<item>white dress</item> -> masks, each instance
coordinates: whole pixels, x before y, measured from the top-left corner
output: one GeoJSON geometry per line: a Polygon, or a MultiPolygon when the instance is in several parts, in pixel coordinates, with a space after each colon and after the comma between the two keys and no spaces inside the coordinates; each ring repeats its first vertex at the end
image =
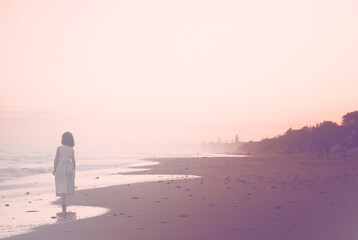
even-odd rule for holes
{"type": "Polygon", "coordinates": [[[74,183],[75,175],[75,171],[74,167],[73,162],[74,151],[72,147],[67,146],[63,145],[63,146],[58,147],[59,155],[58,163],[57,164],[55,178],[56,192],[56,196],[60,196],[61,194],[72,195],[74,194],[75,190],[74,183]]]}

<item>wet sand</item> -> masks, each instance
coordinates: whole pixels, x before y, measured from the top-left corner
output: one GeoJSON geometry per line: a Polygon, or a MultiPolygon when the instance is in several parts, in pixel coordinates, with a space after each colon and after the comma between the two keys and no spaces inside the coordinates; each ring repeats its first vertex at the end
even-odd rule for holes
{"type": "MultiPolygon", "coordinates": [[[[68,208],[69,213],[62,214],[62,209],[56,205],[50,204],[58,199],[55,195],[54,183],[52,174],[48,173],[46,174],[36,175],[10,180],[0,185],[0,190],[2,197],[0,200],[0,239],[3,238],[30,232],[37,227],[44,225],[68,222],[97,216],[106,213],[110,209],[99,207],[83,206],[79,205],[68,208]]],[[[190,178],[194,178],[198,176],[143,174],[137,174],[133,175],[128,173],[135,171],[138,172],[148,170],[144,166],[159,164],[154,162],[144,161],[141,163],[132,164],[126,168],[98,169],[99,170],[79,171],[76,174],[76,182],[77,190],[100,188],[116,185],[124,185],[143,182],[153,182],[157,181],[190,178]],[[135,166],[137,168],[130,168],[135,166]]]]}
{"type": "Polygon", "coordinates": [[[198,175],[202,178],[170,180],[122,185],[78,191],[70,201],[70,205],[94,206],[110,209],[105,215],[65,223],[42,226],[30,233],[11,237],[6,239],[142,239],[150,240],[167,239],[212,239],[279,240],[283,239],[298,240],[324,239],[329,240],[358,239],[358,160],[340,160],[332,158],[328,160],[299,157],[255,157],[251,158],[203,158],[181,159],[154,159],[161,164],[153,166],[147,171],[135,174],[198,175]]]}

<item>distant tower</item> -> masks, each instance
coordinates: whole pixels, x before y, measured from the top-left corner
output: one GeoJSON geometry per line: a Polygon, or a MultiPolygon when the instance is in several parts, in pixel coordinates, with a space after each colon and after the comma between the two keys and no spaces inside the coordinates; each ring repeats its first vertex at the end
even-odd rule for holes
{"type": "Polygon", "coordinates": [[[238,144],[239,143],[239,139],[237,134],[236,133],[235,140],[235,144],[238,144]]]}

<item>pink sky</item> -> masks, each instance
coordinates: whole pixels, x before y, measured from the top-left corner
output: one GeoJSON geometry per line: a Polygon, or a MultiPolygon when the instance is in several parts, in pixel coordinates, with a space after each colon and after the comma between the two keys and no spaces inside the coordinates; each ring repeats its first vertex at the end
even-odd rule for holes
{"type": "Polygon", "coordinates": [[[231,140],[237,133],[242,141],[255,140],[280,134],[290,127],[298,128],[325,120],[340,122],[342,115],[358,109],[358,2],[353,0],[311,1],[258,0],[250,1],[169,1],[108,1],[1,0],[0,8],[0,149],[27,150],[51,149],[57,146],[61,133],[68,130],[74,133],[78,149],[108,149],[125,150],[138,146],[186,144],[227,138],[231,140]]]}

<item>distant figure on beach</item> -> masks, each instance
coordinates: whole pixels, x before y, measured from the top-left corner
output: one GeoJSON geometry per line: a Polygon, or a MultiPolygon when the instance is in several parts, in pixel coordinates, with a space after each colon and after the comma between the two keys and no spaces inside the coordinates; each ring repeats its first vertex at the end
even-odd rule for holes
{"type": "Polygon", "coordinates": [[[54,168],[53,175],[55,176],[56,196],[61,196],[62,212],[66,214],[66,197],[74,194],[75,190],[74,180],[75,178],[75,171],[76,165],[74,151],[73,146],[74,148],[74,139],[72,133],[66,131],[62,136],[62,142],[61,140],[62,146],[57,147],[56,155],[54,161],[54,168]]]}

